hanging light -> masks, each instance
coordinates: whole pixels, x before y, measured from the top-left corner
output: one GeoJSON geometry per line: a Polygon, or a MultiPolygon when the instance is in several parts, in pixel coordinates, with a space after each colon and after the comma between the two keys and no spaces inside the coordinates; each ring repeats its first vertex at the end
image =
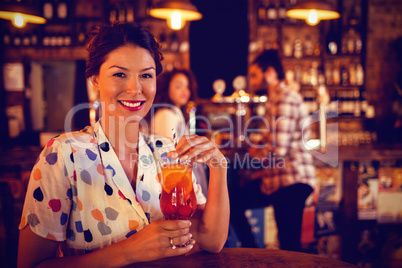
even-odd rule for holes
{"type": "Polygon", "coordinates": [[[305,1],[297,3],[294,7],[287,11],[286,15],[291,18],[302,19],[306,20],[306,23],[313,26],[317,24],[322,20],[328,20],[340,18],[340,14],[334,9],[332,5],[323,1],[305,1]]]}
{"type": "Polygon", "coordinates": [[[169,27],[174,30],[178,30],[182,29],[187,21],[199,20],[202,18],[202,14],[198,12],[197,8],[189,2],[181,0],[181,1],[174,0],[172,1],[161,1],[156,3],[155,7],[150,10],[150,15],[157,18],[166,19],[169,27]]]}
{"type": "Polygon", "coordinates": [[[13,4],[2,4],[0,8],[0,19],[10,20],[15,27],[22,28],[28,23],[43,24],[46,22],[46,19],[40,16],[40,15],[34,7],[19,3],[13,4]]]}

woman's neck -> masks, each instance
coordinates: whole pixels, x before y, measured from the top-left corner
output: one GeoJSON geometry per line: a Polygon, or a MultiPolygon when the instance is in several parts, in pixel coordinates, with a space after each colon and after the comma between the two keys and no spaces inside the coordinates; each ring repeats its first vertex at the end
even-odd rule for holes
{"type": "Polygon", "coordinates": [[[137,153],[138,144],[139,138],[139,122],[132,122],[128,123],[123,120],[116,119],[115,117],[102,117],[101,121],[103,129],[108,139],[116,153],[119,159],[123,159],[133,153],[137,153]]]}

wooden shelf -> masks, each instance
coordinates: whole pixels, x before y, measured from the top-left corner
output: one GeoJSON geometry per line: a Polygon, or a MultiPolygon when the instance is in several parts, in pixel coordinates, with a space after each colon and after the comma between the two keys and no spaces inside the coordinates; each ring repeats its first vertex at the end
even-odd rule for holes
{"type": "Polygon", "coordinates": [[[4,56],[5,61],[20,61],[27,58],[30,60],[85,60],[87,55],[85,48],[80,46],[73,46],[69,47],[17,47],[11,47],[7,48],[7,52],[4,56]]]}

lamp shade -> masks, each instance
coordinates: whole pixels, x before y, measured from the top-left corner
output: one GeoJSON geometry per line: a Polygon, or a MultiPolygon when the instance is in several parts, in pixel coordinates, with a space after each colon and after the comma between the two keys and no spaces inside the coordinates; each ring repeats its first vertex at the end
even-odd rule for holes
{"type": "Polygon", "coordinates": [[[20,4],[14,3],[16,4],[2,4],[0,8],[0,19],[10,20],[15,26],[20,28],[24,27],[26,23],[42,24],[46,23],[46,19],[40,16],[39,12],[37,11],[35,7],[24,4],[20,4]]]}
{"type": "Polygon", "coordinates": [[[319,23],[319,21],[324,20],[328,20],[340,18],[340,14],[334,9],[332,5],[326,2],[322,1],[306,1],[298,3],[293,7],[287,11],[286,15],[291,18],[302,19],[306,20],[307,23],[311,25],[315,25],[319,23]]]}
{"type": "Polygon", "coordinates": [[[202,18],[202,14],[198,11],[196,7],[189,2],[183,1],[161,1],[156,3],[155,7],[150,10],[150,15],[157,18],[166,19],[168,23],[169,27],[175,30],[179,30],[179,29],[183,28],[186,21],[200,20],[202,18]]]}

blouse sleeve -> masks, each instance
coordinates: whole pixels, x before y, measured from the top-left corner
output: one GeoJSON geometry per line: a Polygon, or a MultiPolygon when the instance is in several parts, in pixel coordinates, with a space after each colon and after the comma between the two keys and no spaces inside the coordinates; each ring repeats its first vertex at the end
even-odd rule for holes
{"type": "Polygon", "coordinates": [[[57,140],[53,139],[48,142],[47,146],[41,153],[32,171],[30,178],[22,214],[21,221],[19,227],[20,230],[29,225],[32,231],[40,236],[51,240],[62,241],[66,240],[66,231],[71,207],[71,203],[73,192],[73,187],[71,187],[64,162],[64,156],[62,144],[57,140]]]}
{"type": "Polygon", "coordinates": [[[175,127],[180,123],[180,117],[171,110],[169,109],[159,109],[155,114],[153,120],[151,128],[153,128],[152,130],[155,135],[163,136],[164,137],[171,138],[172,136],[172,126],[175,127]]]}

